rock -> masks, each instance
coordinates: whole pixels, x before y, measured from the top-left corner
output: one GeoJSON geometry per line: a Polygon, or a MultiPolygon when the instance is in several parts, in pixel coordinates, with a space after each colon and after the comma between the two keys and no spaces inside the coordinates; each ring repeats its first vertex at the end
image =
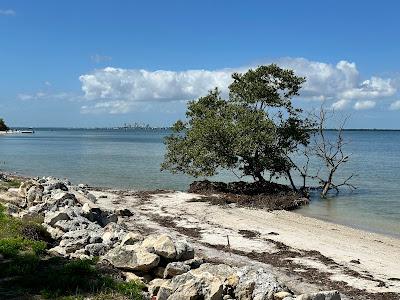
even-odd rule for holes
{"type": "Polygon", "coordinates": [[[54,228],[50,226],[46,226],[46,229],[47,231],[54,240],[58,240],[61,239],[61,238],[64,234],[64,232],[58,228],[54,228]]]}
{"type": "Polygon", "coordinates": [[[143,236],[138,233],[130,232],[128,232],[124,237],[121,242],[121,245],[132,245],[138,242],[143,240],[143,236]]]}
{"type": "Polygon", "coordinates": [[[105,255],[108,249],[107,250],[107,246],[102,243],[92,243],[94,244],[89,244],[85,246],[85,254],[86,254],[90,256],[101,256],[105,255]]]}
{"type": "Polygon", "coordinates": [[[285,291],[290,292],[285,285],[279,283],[274,275],[263,270],[262,268],[256,269],[249,266],[245,266],[247,267],[240,268],[237,272],[239,279],[235,292],[237,299],[252,299],[256,300],[269,299],[273,299],[273,295],[278,292],[285,291]]]}
{"type": "Polygon", "coordinates": [[[172,292],[170,287],[166,286],[160,286],[156,297],[157,300],[163,300],[172,299],[170,298],[169,298],[172,292]]]}
{"type": "Polygon", "coordinates": [[[96,203],[97,201],[97,200],[96,196],[92,195],[94,194],[88,193],[87,192],[86,196],[91,202],[96,203]]]}
{"type": "Polygon", "coordinates": [[[45,184],[43,182],[45,194],[53,191],[54,190],[68,191],[68,189],[67,185],[63,182],[57,179],[53,178],[48,178],[45,184]]]}
{"type": "Polygon", "coordinates": [[[297,300],[340,300],[341,298],[340,293],[337,291],[325,291],[321,292],[308,294],[304,294],[300,295],[295,298],[297,300]]]}
{"type": "Polygon", "coordinates": [[[146,280],[142,277],[139,276],[134,273],[130,272],[123,272],[124,277],[126,282],[135,282],[140,283],[144,285],[146,280]]]}
{"type": "Polygon", "coordinates": [[[176,254],[176,259],[179,260],[185,261],[186,260],[193,259],[194,257],[194,250],[192,246],[188,243],[186,239],[180,239],[182,240],[178,240],[175,242],[176,254]]]}
{"type": "Polygon", "coordinates": [[[288,297],[292,297],[292,294],[288,292],[284,291],[279,291],[281,292],[278,292],[273,295],[273,299],[276,300],[281,300],[288,297]]]}
{"type": "Polygon", "coordinates": [[[28,203],[28,206],[33,206],[31,205],[37,204],[42,202],[43,192],[43,186],[39,185],[32,185],[27,192],[26,198],[28,203]]]}
{"type": "Polygon", "coordinates": [[[127,217],[133,216],[133,214],[130,210],[125,208],[126,209],[118,209],[114,212],[118,215],[116,216],[127,217]]]}
{"type": "Polygon", "coordinates": [[[33,181],[29,180],[28,181],[22,182],[19,188],[18,194],[22,197],[26,197],[27,195],[28,190],[35,184],[33,181]]]}
{"type": "Polygon", "coordinates": [[[156,278],[149,282],[148,287],[149,292],[151,296],[156,296],[158,292],[162,286],[168,287],[170,282],[170,280],[156,278]]]}
{"type": "Polygon", "coordinates": [[[27,202],[25,198],[21,197],[17,192],[7,191],[1,195],[1,198],[2,202],[8,203],[12,204],[21,208],[25,208],[27,206],[27,202]]]}
{"type": "Polygon", "coordinates": [[[224,264],[218,264],[204,263],[198,269],[190,270],[192,274],[199,277],[203,276],[204,273],[208,273],[216,277],[222,281],[223,282],[230,276],[236,273],[236,269],[224,264]]]}
{"type": "Polygon", "coordinates": [[[105,226],[110,223],[117,223],[118,221],[118,216],[115,214],[108,212],[103,212],[100,214],[100,218],[97,220],[98,222],[101,226],[105,226]]]}
{"type": "Polygon", "coordinates": [[[58,256],[66,256],[66,253],[65,248],[64,248],[60,246],[55,246],[57,247],[54,247],[48,250],[48,253],[51,254],[58,256]]]}
{"type": "Polygon", "coordinates": [[[59,221],[63,220],[65,221],[70,219],[70,218],[67,213],[63,212],[50,212],[45,215],[44,222],[45,223],[53,227],[59,221]]]}
{"type": "Polygon", "coordinates": [[[190,271],[190,267],[182,262],[172,262],[168,264],[167,263],[163,276],[163,278],[171,278],[176,276],[187,272],[190,271]]]}
{"type": "Polygon", "coordinates": [[[148,271],[157,266],[160,260],[159,256],[153,253],[148,252],[145,248],[138,246],[118,246],[107,253],[103,258],[108,261],[116,267],[122,269],[134,271],[148,271]]]}
{"type": "Polygon", "coordinates": [[[102,236],[103,242],[107,244],[114,244],[119,241],[121,241],[126,234],[126,232],[121,226],[121,225],[114,223],[108,223],[104,228],[104,232],[102,236]]]}
{"type": "Polygon", "coordinates": [[[200,267],[204,262],[205,261],[201,258],[194,258],[184,261],[185,264],[190,266],[191,269],[196,269],[200,267]]]}
{"type": "Polygon", "coordinates": [[[167,235],[163,234],[164,235],[156,236],[150,236],[143,241],[142,244],[143,247],[146,248],[151,251],[153,250],[155,253],[165,258],[170,259],[174,259],[176,256],[176,250],[175,245],[171,237],[167,235]]]}

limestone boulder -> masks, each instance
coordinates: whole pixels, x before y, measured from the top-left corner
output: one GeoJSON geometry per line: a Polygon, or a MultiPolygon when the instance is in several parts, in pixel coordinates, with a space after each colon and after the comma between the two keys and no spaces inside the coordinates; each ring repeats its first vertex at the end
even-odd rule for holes
{"type": "Polygon", "coordinates": [[[187,272],[190,271],[190,266],[182,262],[170,262],[172,263],[168,263],[164,271],[163,278],[171,278],[176,276],[187,272]]]}
{"type": "Polygon", "coordinates": [[[70,219],[69,215],[65,212],[62,212],[59,211],[55,212],[50,212],[46,214],[44,219],[44,223],[50,226],[54,227],[54,225],[58,222],[63,220],[65,221],[70,220],[70,219]]]}
{"type": "Polygon", "coordinates": [[[149,250],[147,251],[153,252],[163,257],[169,259],[173,260],[172,259],[176,258],[177,253],[175,245],[173,240],[169,235],[163,234],[162,235],[154,236],[150,236],[145,239],[142,243],[142,247],[143,247],[149,250]]]}
{"type": "Polygon", "coordinates": [[[341,297],[339,292],[337,291],[322,291],[324,292],[320,292],[308,294],[304,294],[300,295],[295,298],[297,300],[341,300],[341,297]]]}
{"type": "Polygon", "coordinates": [[[246,266],[247,267],[240,268],[237,272],[237,276],[239,277],[239,281],[237,285],[235,290],[235,294],[238,299],[249,299],[256,300],[273,299],[274,295],[279,292],[289,292],[289,289],[284,285],[278,282],[277,278],[275,276],[261,268],[257,268],[246,266]]]}
{"type": "Polygon", "coordinates": [[[29,206],[30,206],[41,203],[42,201],[43,194],[43,190],[44,190],[42,185],[32,185],[27,192],[26,198],[28,205],[29,206]]]}
{"type": "Polygon", "coordinates": [[[108,261],[113,265],[118,268],[126,270],[135,271],[148,271],[156,267],[160,261],[160,257],[158,255],[149,252],[144,248],[140,246],[118,246],[108,252],[103,258],[108,261]]]}

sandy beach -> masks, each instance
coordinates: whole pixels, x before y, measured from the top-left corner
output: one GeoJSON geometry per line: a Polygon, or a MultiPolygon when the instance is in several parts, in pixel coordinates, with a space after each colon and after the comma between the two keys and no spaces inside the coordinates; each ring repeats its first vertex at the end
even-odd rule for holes
{"type": "Polygon", "coordinates": [[[398,262],[400,250],[400,240],[382,235],[355,229],[302,216],[294,212],[282,211],[269,212],[264,210],[244,208],[233,205],[219,206],[210,204],[201,200],[201,196],[182,192],[151,193],[126,191],[94,190],[91,192],[99,199],[98,205],[105,208],[129,208],[135,215],[128,221],[132,228],[141,228],[145,232],[167,232],[174,235],[185,235],[196,246],[196,250],[217,261],[229,262],[234,265],[257,264],[269,269],[292,289],[298,292],[304,292],[310,289],[336,289],[343,293],[344,299],[400,299],[400,266],[398,262]]]}

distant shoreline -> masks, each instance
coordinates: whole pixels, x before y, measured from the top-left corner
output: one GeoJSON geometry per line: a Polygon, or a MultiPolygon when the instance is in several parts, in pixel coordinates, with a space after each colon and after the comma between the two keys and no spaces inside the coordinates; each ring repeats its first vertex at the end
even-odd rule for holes
{"type": "MultiPolygon", "coordinates": [[[[172,130],[172,127],[134,127],[130,128],[116,127],[13,127],[13,130],[23,130],[27,128],[31,128],[35,130],[51,131],[52,130],[97,130],[118,131],[148,131],[163,130],[167,131],[172,130]]],[[[373,132],[377,132],[382,131],[386,132],[388,131],[399,132],[400,129],[382,129],[376,128],[378,129],[372,128],[348,128],[343,131],[352,131],[373,132]]],[[[330,128],[332,129],[327,129],[324,131],[339,131],[336,129],[330,128]]],[[[0,131],[0,134],[4,134],[8,132],[0,131]]]]}

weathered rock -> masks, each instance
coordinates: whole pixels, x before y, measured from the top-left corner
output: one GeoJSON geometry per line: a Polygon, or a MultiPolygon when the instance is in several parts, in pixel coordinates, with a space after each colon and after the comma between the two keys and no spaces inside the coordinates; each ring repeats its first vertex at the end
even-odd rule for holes
{"type": "Polygon", "coordinates": [[[48,253],[53,255],[60,256],[66,256],[67,252],[66,254],[65,248],[64,248],[60,246],[55,246],[57,247],[54,247],[48,250],[48,253]]]}
{"type": "Polygon", "coordinates": [[[158,300],[164,300],[171,299],[169,298],[172,292],[171,288],[163,285],[164,286],[160,286],[156,298],[158,300]]]}
{"type": "Polygon", "coordinates": [[[172,292],[170,297],[168,298],[169,300],[174,299],[176,300],[181,299],[202,299],[213,300],[222,299],[223,291],[223,284],[220,279],[207,272],[197,274],[196,277],[191,271],[177,276],[172,279],[171,284],[172,292]]]}
{"type": "Polygon", "coordinates": [[[139,276],[132,272],[123,272],[123,274],[125,277],[125,281],[128,282],[135,282],[143,284],[145,284],[146,279],[143,277],[139,276]]]}
{"type": "Polygon", "coordinates": [[[297,300],[340,300],[341,298],[340,293],[337,291],[325,291],[321,292],[308,294],[304,294],[300,295],[295,298],[297,300]]]}
{"type": "Polygon", "coordinates": [[[27,195],[28,190],[33,186],[36,184],[31,180],[29,180],[27,181],[22,182],[19,188],[19,193],[18,191],[19,196],[24,197],[28,196],[27,195]]]}
{"type": "Polygon", "coordinates": [[[132,245],[143,240],[143,236],[141,234],[132,232],[128,232],[124,237],[121,242],[121,245],[132,245]]]}
{"type": "Polygon", "coordinates": [[[172,262],[168,264],[167,263],[163,276],[163,278],[171,278],[175,276],[180,275],[189,271],[190,271],[190,267],[184,263],[182,262],[172,262]]]}
{"type": "Polygon", "coordinates": [[[157,278],[149,282],[148,287],[148,291],[149,289],[150,296],[156,296],[160,288],[161,287],[163,286],[168,287],[170,282],[170,280],[157,278]]]}
{"type": "Polygon", "coordinates": [[[43,193],[43,189],[44,190],[42,185],[32,185],[27,192],[26,198],[28,203],[28,206],[33,206],[31,205],[37,204],[42,202],[43,193]]]}
{"type": "Polygon", "coordinates": [[[142,246],[147,249],[151,252],[153,251],[157,254],[168,259],[174,259],[176,256],[176,250],[175,245],[171,237],[167,235],[163,234],[164,235],[156,236],[150,236],[145,239],[142,243],[142,246]]]}
{"type": "Polygon", "coordinates": [[[160,260],[159,256],[153,253],[148,252],[145,248],[138,246],[118,246],[107,253],[103,258],[108,261],[116,267],[118,268],[135,271],[148,271],[157,266],[160,260]]]}
{"type": "Polygon", "coordinates": [[[108,249],[107,246],[102,243],[93,243],[85,246],[85,254],[89,255],[90,256],[101,256],[106,254],[108,249]]]}
{"type": "Polygon", "coordinates": [[[114,244],[119,241],[120,241],[125,237],[126,233],[125,229],[120,225],[115,223],[108,223],[104,228],[104,232],[102,236],[103,242],[110,245],[110,244],[114,244]]]}
{"type": "Polygon", "coordinates": [[[70,218],[67,213],[63,212],[50,212],[45,215],[44,222],[45,223],[49,225],[54,227],[54,226],[57,222],[62,220],[67,221],[65,220],[70,220],[70,218]]]}
{"type": "Polygon", "coordinates": [[[64,234],[64,232],[58,228],[55,228],[50,226],[46,226],[46,229],[47,231],[54,240],[58,240],[61,239],[64,234]]]}
{"type": "Polygon", "coordinates": [[[176,259],[179,260],[185,261],[186,260],[193,259],[194,257],[194,250],[192,246],[188,243],[186,239],[180,239],[182,240],[178,240],[175,242],[176,254],[176,259]]]}
{"type": "Polygon", "coordinates": [[[262,269],[256,269],[249,266],[241,268],[236,272],[239,278],[239,282],[236,288],[235,292],[237,299],[251,299],[258,300],[269,299],[273,299],[273,295],[278,292],[285,291],[289,292],[288,288],[282,284],[279,283],[274,275],[265,271],[262,269]]]}
{"type": "Polygon", "coordinates": [[[280,291],[282,292],[278,292],[273,295],[273,299],[276,300],[281,300],[288,297],[292,297],[292,294],[288,292],[284,291],[280,291]]]}

